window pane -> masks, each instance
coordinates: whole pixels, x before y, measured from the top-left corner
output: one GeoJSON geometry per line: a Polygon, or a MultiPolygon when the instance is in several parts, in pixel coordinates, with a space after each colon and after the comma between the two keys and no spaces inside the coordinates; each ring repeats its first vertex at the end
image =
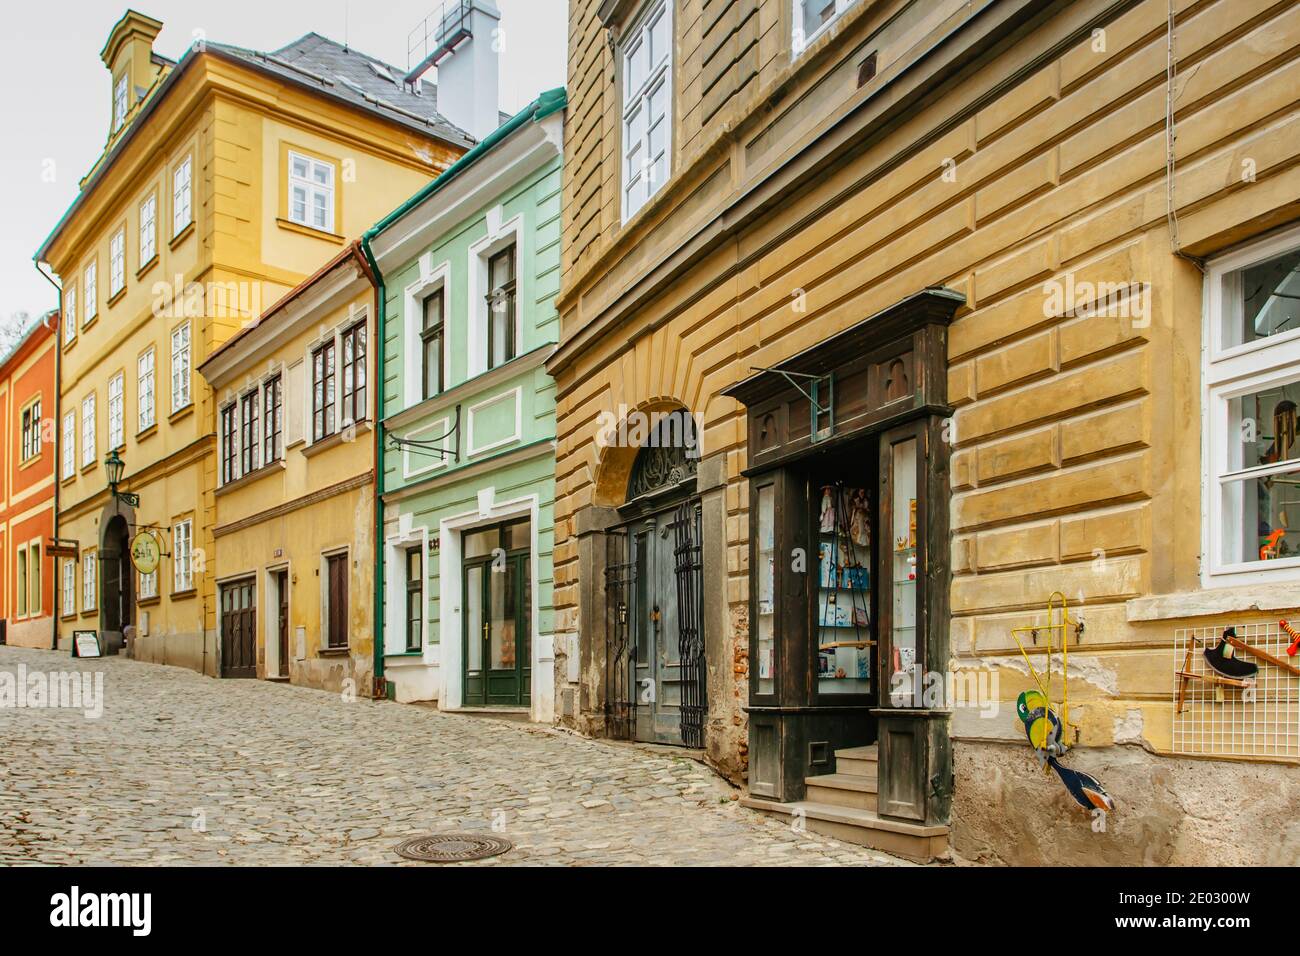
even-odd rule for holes
{"type": "Polygon", "coordinates": [[[625,55],[625,71],[627,87],[627,92],[632,93],[639,89],[645,81],[648,70],[647,51],[644,44],[638,40],[627,51],[625,55]]]}
{"type": "Polygon", "coordinates": [[[1300,556],[1300,533],[1290,528],[1292,521],[1300,521],[1300,468],[1259,478],[1244,479],[1226,483],[1224,487],[1224,552],[1222,556],[1225,563],[1256,563],[1300,556]]]}
{"type": "Polygon", "coordinates": [[[892,533],[889,540],[892,551],[892,659],[886,668],[891,675],[889,700],[896,706],[907,706],[912,704],[916,687],[917,643],[917,451],[915,438],[894,445],[892,449],[892,533]]]}
{"type": "Polygon", "coordinates": [[[774,485],[766,485],[759,488],[757,513],[758,529],[757,662],[758,694],[771,694],[775,692],[775,629],[774,625],[775,607],[774,485]]]}
{"type": "Polygon", "coordinates": [[[1230,274],[1225,284],[1225,305],[1231,326],[1225,330],[1225,345],[1241,344],[1300,329],[1300,250],[1294,250],[1230,274]]]}
{"type": "Polygon", "coordinates": [[[649,62],[657,65],[666,57],[669,51],[668,26],[669,20],[666,13],[662,13],[654,19],[650,29],[650,47],[649,62]]]}
{"type": "Polygon", "coordinates": [[[1233,471],[1300,458],[1300,444],[1297,440],[1297,410],[1300,406],[1300,380],[1273,386],[1230,400],[1229,409],[1231,428],[1230,435],[1240,440],[1238,447],[1229,447],[1228,470],[1233,471]]]}

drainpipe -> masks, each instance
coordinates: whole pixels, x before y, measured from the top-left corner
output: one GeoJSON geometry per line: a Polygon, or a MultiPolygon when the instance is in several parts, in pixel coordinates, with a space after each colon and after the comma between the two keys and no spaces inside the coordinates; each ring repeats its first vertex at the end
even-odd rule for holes
{"type": "MultiPolygon", "coordinates": [[[[62,437],[61,422],[61,368],[63,308],[63,291],[60,285],[42,269],[40,261],[34,261],[34,265],[39,274],[54,287],[58,300],[56,326],[54,330],[56,371],[54,392],[55,458],[53,465],[53,522],[52,539],[57,542],[59,538],[59,513],[61,466],[58,444],[62,437]]],[[[62,591],[57,562],[55,560],[53,573],[54,591],[51,650],[58,651],[60,610],[58,604],[62,591]]]]}
{"type": "Polygon", "coordinates": [[[367,231],[360,239],[361,249],[372,275],[376,299],[376,353],[375,396],[376,406],[374,427],[375,441],[375,506],[374,526],[375,564],[373,659],[373,695],[382,686],[386,688],[384,677],[384,613],[385,565],[383,549],[383,526],[384,456],[383,391],[385,379],[385,342],[383,333],[385,321],[386,296],[384,280],[370,248],[371,233],[367,231]]]}

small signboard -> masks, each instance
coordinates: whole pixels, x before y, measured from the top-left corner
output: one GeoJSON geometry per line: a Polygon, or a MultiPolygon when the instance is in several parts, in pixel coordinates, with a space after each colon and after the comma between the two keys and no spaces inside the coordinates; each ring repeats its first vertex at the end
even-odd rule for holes
{"type": "Polygon", "coordinates": [[[79,556],[79,548],[76,542],[69,544],[56,539],[51,539],[46,546],[46,555],[53,558],[58,558],[77,559],[79,556]]]}
{"type": "Polygon", "coordinates": [[[78,630],[73,632],[72,656],[83,658],[97,658],[102,656],[97,632],[92,630],[78,630]]]}
{"type": "Polygon", "coordinates": [[[134,536],[131,543],[130,552],[132,561],[135,567],[141,574],[148,575],[157,570],[159,563],[161,551],[157,537],[151,531],[141,531],[134,536]]]}

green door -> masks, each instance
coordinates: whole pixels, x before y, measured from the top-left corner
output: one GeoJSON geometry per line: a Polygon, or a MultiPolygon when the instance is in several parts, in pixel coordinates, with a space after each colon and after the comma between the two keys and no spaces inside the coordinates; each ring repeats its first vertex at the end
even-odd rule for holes
{"type": "Polygon", "coordinates": [[[485,556],[466,559],[463,569],[464,620],[464,705],[469,706],[526,706],[530,703],[531,615],[531,559],[528,550],[508,551],[499,546],[485,556]]]}

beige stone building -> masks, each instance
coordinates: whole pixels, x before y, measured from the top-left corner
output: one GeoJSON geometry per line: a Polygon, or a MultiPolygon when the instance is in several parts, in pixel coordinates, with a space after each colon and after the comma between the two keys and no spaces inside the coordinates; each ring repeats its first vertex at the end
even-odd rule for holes
{"type": "Polygon", "coordinates": [[[587,732],[690,745],[747,788],[747,802],[781,814],[801,809],[809,826],[921,858],[942,854],[1006,863],[1295,863],[1300,857],[1294,798],[1300,759],[1300,688],[1282,623],[1298,606],[1296,407],[1300,392],[1300,3],[1271,0],[573,0],[565,152],[562,342],[548,366],[557,382],[558,432],[555,569],[557,703],[562,721],[587,732]],[[1049,635],[1057,651],[1045,689],[1065,721],[1063,766],[1092,774],[1114,801],[1113,813],[1089,813],[1034,759],[1015,702],[1047,668],[1049,635]],[[1048,599],[1058,591],[1084,626],[1049,630],[1048,599]],[[969,693],[927,694],[929,676],[953,674],[969,693]],[[1224,663],[1225,630],[1245,647],[1224,663]]]}

